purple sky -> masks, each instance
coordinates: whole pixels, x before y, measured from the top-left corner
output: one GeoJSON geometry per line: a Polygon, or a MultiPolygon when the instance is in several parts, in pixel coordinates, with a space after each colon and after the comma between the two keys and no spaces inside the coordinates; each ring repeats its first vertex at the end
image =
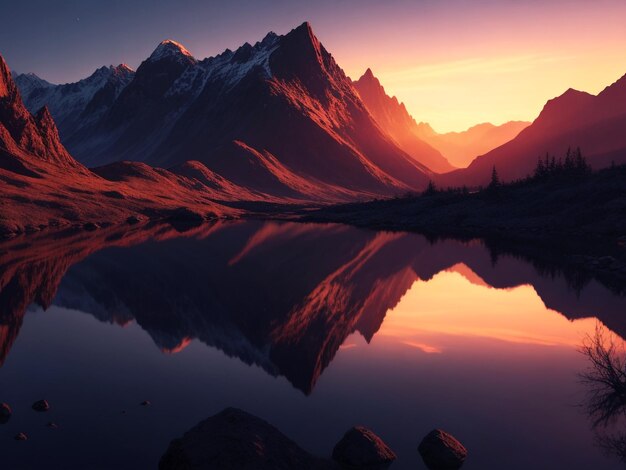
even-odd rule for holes
{"type": "Polygon", "coordinates": [[[262,38],[270,29],[281,35],[305,21],[310,21],[316,34],[350,76],[356,78],[368,67],[372,68],[390,94],[398,96],[417,120],[430,121],[438,131],[462,129],[478,122],[489,121],[496,123],[514,119],[532,120],[546,101],[571,87],[595,93],[626,73],[626,0],[408,0],[226,0],[1,0],[0,52],[13,70],[32,72],[54,83],[63,83],[84,78],[103,65],[126,63],[135,69],[151,53],[161,40],[169,38],[180,42],[199,60],[262,38]]]}

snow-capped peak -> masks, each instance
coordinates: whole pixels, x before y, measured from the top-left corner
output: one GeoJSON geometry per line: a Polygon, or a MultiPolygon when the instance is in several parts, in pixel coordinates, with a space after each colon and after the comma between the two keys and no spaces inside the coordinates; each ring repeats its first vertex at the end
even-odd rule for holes
{"type": "Polygon", "coordinates": [[[39,77],[33,73],[25,73],[21,74],[15,74],[14,78],[21,90],[22,86],[30,89],[35,88],[45,88],[54,86],[53,84],[39,77]]]}
{"type": "Polygon", "coordinates": [[[183,46],[179,43],[172,40],[168,39],[161,42],[154,51],[149,58],[150,61],[158,61],[170,57],[178,58],[185,57],[190,59],[195,60],[189,51],[183,46]]]}
{"type": "Polygon", "coordinates": [[[131,67],[124,63],[123,63],[121,64],[114,68],[118,71],[123,72],[127,72],[133,73],[134,71],[131,67]]]}

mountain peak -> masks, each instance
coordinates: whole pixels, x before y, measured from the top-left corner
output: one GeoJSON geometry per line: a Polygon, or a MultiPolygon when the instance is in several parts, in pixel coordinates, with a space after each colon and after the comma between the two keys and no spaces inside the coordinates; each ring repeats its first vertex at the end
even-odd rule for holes
{"type": "Polygon", "coordinates": [[[0,56],[0,98],[9,97],[12,93],[14,87],[12,78],[10,70],[8,66],[4,60],[2,56],[0,56]]]}
{"type": "Polygon", "coordinates": [[[320,43],[313,31],[311,24],[307,21],[306,21],[300,25],[292,30],[283,37],[286,39],[291,39],[298,42],[303,42],[308,43],[313,45],[314,49],[319,50],[320,46],[320,43]]]}
{"type": "Polygon", "coordinates": [[[295,28],[294,29],[293,31],[305,32],[309,34],[314,35],[311,23],[308,21],[304,21],[302,24],[295,28]]]}
{"type": "Polygon", "coordinates": [[[52,131],[56,134],[57,132],[56,125],[54,120],[47,106],[44,106],[36,113],[35,118],[40,128],[44,131],[52,131]]]}
{"type": "Polygon", "coordinates": [[[111,69],[114,75],[119,76],[130,76],[134,74],[136,72],[130,67],[124,63],[123,63],[116,66],[112,66],[111,69]]]}
{"type": "Polygon", "coordinates": [[[275,32],[271,31],[270,32],[266,34],[266,36],[259,42],[262,44],[266,44],[275,42],[278,37],[278,36],[275,32]]]}
{"type": "MultiPolygon", "coordinates": [[[[367,68],[367,69],[364,73],[357,81],[360,85],[367,86],[372,86],[378,88],[382,88],[380,82],[376,76],[372,72],[371,68],[367,68]]],[[[382,91],[384,92],[384,88],[382,91]]]]}
{"type": "Polygon", "coordinates": [[[166,39],[160,43],[151,55],[148,60],[153,61],[157,61],[170,57],[179,59],[182,58],[187,58],[195,61],[195,60],[189,51],[181,44],[175,41],[170,39],[166,39]]]}

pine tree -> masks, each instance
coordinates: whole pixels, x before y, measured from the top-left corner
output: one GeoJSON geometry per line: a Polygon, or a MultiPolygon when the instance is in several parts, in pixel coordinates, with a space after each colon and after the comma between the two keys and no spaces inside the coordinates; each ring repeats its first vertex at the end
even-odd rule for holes
{"type": "Polygon", "coordinates": [[[424,192],[424,195],[433,195],[437,193],[437,189],[435,183],[431,180],[429,180],[429,183],[427,188],[424,192]]]}
{"type": "Polygon", "coordinates": [[[534,173],[534,177],[537,178],[542,178],[545,176],[546,172],[546,168],[543,161],[541,157],[539,157],[538,160],[534,173]]]}
{"type": "Polygon", "coordinates": [[[495,165],[494,165],[492,170],[491,181],[489,185],[490,190],[491,189],[495,189],[499,188],[501,184],[499,178],[495,165]]]}

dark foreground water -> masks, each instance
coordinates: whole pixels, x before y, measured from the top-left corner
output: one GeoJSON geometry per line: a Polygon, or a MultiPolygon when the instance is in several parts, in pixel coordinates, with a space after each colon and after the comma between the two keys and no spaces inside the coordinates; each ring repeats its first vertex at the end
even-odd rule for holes
{"type": "Polygon", "coordinates": [[[203,419],[231,405],[265,418],[308,451],[327,457],[343,433],[354,424],[365,424],[382,437],[399,456],[392,469],[425,469],[416,450],[421,437],[438,426],[458,437],[470,451],[465,469],[623,469],[618,459],[601,449],[602,437],[585,411],[586,386],[578,376],[589,367],[587,358],[576,350],[597,326],[621,336],[626,334],[626,301],[593,280],[565,277],[555,269],[488,250],[481,242],[440,241],[433,244],[419,235],[380,233],[339,226],[246,222],[207,226],[180,234],[165,226],[122,233],[104,231],[16,240],[0,245],[0,400],[11,404],[15,415],[0,428],[1,468],[155,469],[169,442],[203,419]],[[38,414],[29,408],[39,398],[47,398],[53,410],[38,414]],[[23,430],[30,440],[17,443],[12,437],[23,430]],[[59,424],[58,430],[45,427],[50,420],[59,424]],[[150,399],[152,407],[138,405],[150,399]]]}

